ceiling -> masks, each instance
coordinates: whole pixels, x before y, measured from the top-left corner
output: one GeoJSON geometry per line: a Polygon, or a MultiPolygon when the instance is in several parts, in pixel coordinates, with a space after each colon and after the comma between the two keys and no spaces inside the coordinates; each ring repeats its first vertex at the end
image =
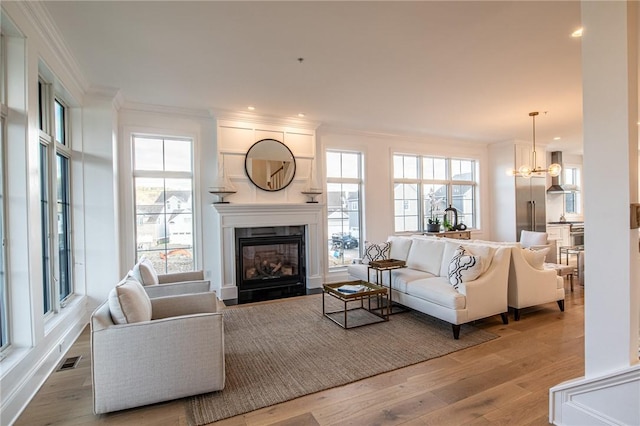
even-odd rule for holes
{"type": "Polygon", "coordinates": [[[582,104],[580,40],[569,36],[580,24],[580,3],[556,1],[342,2],[338,1],[236,2],[202,1],[49,1],[44,4],[91,85],[120,89],[126,101],[189,108],[246,112],[249,105],[256,106],[255,114],[292,118],[302,111],[308,119],[325,125],[396,134],[447,136],[486,143],[514,139],[532,140],[530,111],[541,111],[536,123],[536,142],[569,153],[582,153],[582,104]]]}

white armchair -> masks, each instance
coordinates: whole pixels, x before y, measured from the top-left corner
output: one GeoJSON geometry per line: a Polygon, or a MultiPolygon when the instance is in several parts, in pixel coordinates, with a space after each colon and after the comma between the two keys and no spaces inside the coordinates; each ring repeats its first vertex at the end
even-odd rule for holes
{"type": "Polygon", "coordinates": [[[151,298],[175,295],[214,291],[211,287],[210,281],[204,279],[204,274],[202,270],[176,273],[162,274],[157,273],[151,261],[143,256],[129,272],[128,276],[132,277],[143,285],[144,289],[151,298]]]}
{"type": "Polygon", "coordinates": [[[520,309],[528,307],[556,301],[560,309],[564,312],[564,279],[553,269],[545,269],[543,260],[548,250],[533,250],[517,247],[512,247],[512,254],[509,274],[508,295],[508,306],[514,309],[514,318],[517,322],[520,318],[520,309]]]}
{"type": "Polygon", "coordinates": [[[223,316],[216,312],[216,298],[213,292],[165,297],[150,299],[139,283],[131,279],[126,279],[111,291],[109,299],[97,308],[91,316],[91,358],[93,401],[93,410],[97,414],[120,410],[223,389],[225,380],[223,316]]]}

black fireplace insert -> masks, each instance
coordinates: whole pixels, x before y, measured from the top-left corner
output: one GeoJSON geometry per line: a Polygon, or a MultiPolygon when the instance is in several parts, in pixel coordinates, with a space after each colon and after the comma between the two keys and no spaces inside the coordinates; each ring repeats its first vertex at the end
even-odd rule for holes
{"type": "Polygon", "coordinates": [[[306,282],[304,231],[304,226],[282,227],[236,228],[236,284],[238,288],[238,303],[245,303],[262,300],[267,300],[306,294],[306,282]]]}

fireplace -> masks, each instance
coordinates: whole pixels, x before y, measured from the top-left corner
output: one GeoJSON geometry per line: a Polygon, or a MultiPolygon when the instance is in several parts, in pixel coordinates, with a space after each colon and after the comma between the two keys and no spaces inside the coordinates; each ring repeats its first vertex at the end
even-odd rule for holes
{"type": "Polygon", "coordinates": [[[305,241],[305,226],[275,226],[270,227],[235,228],[236,245],[236,283],[238,290],[238,303],[243,303],[287,297],[306,294],[305,241]]]}

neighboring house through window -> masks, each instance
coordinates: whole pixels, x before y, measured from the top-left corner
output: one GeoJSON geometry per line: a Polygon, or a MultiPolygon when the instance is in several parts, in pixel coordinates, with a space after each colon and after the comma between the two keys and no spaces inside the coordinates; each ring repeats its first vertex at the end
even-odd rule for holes
{"type": "Polygon", "coordinates": [[[134,157],[133,161],[136,237],[136,252],[139,260],[143,255],[151,261],[158,272],[163,273],[189,271],[195,268],[193,253],[194,242],[193,205],[193,140],[186,138],[166,137],[142,135],[134,135],[132,139],[134,157]]]}

